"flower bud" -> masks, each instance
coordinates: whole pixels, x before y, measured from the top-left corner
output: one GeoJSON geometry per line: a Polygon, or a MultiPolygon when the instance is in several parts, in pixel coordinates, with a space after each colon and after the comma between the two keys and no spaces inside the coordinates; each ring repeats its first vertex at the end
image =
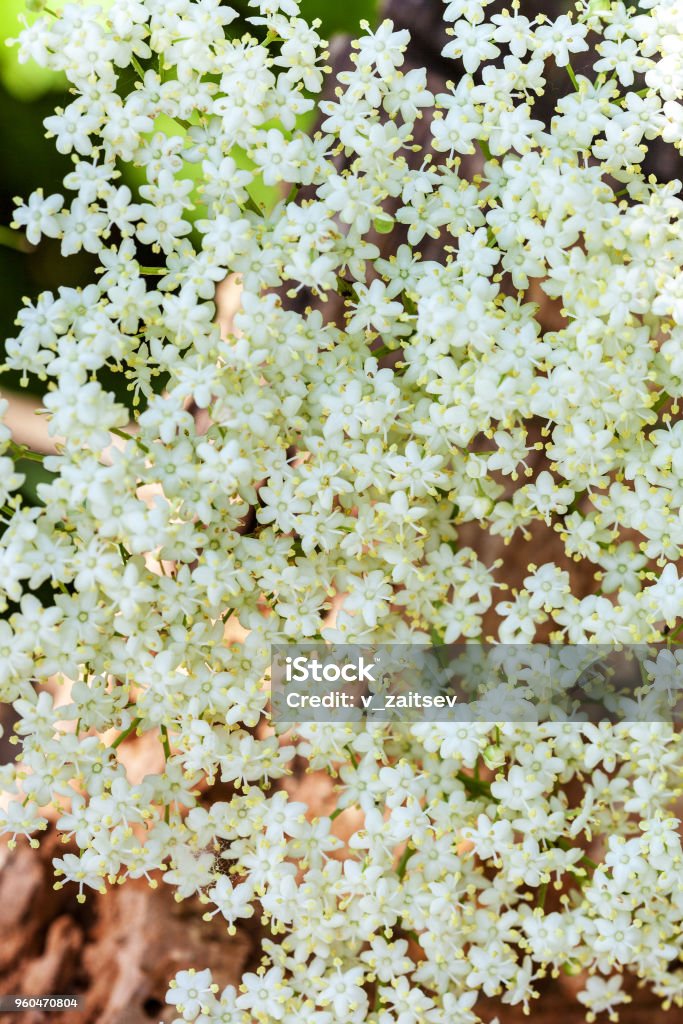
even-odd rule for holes
{"type": "Polygon", "coordinates": [[[376,231],[381,234],[387,234],[391,232],[395,224],[394,218],[384,212],[374,218],[374,226],[376,231]]]}
{"type": "Polygon", "coordinates": [[[490,770],[494,770],[502,766],[505,762],[505,756],[500,746],[496,744],[491,744],[486,747],[482,753],[482,757],[486,765],[490,770]]]}

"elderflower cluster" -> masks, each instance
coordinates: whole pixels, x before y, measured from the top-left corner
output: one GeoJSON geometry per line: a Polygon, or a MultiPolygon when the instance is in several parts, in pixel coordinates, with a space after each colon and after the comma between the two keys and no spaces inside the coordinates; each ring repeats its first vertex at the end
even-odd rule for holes
{"type": "MultiPolygon", "coordinates": [[[[78,3],[42,15],[20,33],[20,55],[67,75],[73,99],[44,121],[48,134],[73,163],[60,194],[33,193],[13,215],[30,243],[57,238],[64,257],[85,250],[98,262],[97,280],[26,301],[6,350],[6,366],[45,382],[47,419],[57,446],[36,508],[22,502],[9,431],[0,426],[3,531],[0,542],[0,693],[17,713],[18,761],[1,767],[3,832],[34,839],[53,813],[72,850],[55,861],[59,878],[84,893],[130,878],[164,879],[181,899],[196,895],[231,934],[256,913],[266,931],[261,968],[221,992],[204,967],[178,973],[168,994],[182,1021],[303,1024],[477,1024],[480,995],[527,1008],[544,976],[585,972],[579,998],[590,1020],[629,1001],[621,975],[637,974],[666,1005],[683,1005],[681,842],[673,805],[681,790],[681,737],[667,724],[302,724],[286,733],[268,723],[269,645],[296,640],[428,642],[650,642],[681,627],[683,581],[676,567],[683,539],[683,291],[680,181],[660,183],[641,169],[651,145],[683,148],[683,2],[586,1],[554,21],[519,7],[492,14],[484,0],[448,0],[444,7],[455,82],[434,96],[425,69],[402,70],[409,35],[386,21],[356,40],[352,64],[327,93],[326,45],[293,0],[250,0],[249,32],[234,31],[235,10],[217,0],[113,0],[103,8],[78,3]],[[285,781],[295,758],[336,785],[335,813],[316,816],[285,781]],[[522,586],[506,592],[507,563],[475,550],[474,529],[528,554],[522,586]],[[122,751],[134,733],[154,742],[161,767],[139,780],[128,776],[122,751]],[[216,322],[215,285],[232,274],[241,286],[241,306],[228,333],[216,322]],[[134,395],[135,417],[108,389],[103,370],[125,376],[134,395]],[[551,73],[565,82],[548,123],[536,109],[551,73]],[[146,180],[135,197],[120,175],[123,164],[139,168],[146,180]],[[283,198],[268,210],[254,200],[261,184],[278,187],[283,198]],[[573,561],[597,580],[591,592],[574,584],[573,561]],[[565,554],[538,565],[544,535],[565,554]],[[422,259],[419,246],[438,239],[440,258],[422,259]],[[544,321],[539,301],[556,303],[553,328],[544,321]],[[210,786],[220,779],[233,795],[215,802],[210,786]],[[429,125],[425,143],[414,143],[417,120],[429,125]],[[336,812],[352,829],[342,843],[336,812]],[[301,127],[317,113],[319,131],[301,127]]],[[[681,686],[681,660],[672,654],[671,685],[681,686]]]]}

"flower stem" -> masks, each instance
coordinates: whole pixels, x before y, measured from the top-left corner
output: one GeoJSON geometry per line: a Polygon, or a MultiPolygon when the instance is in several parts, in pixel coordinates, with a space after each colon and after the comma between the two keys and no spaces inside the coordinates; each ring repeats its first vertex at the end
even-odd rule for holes
{"type": "Polygon", "coordinates": [[[119,747],[121,743],[131,735],[135,731],[142,721],[142,717],[135,717],[127,729],[120,733],[118,737],[114,740],[110,746],[110,749],[115,749],[119,747]]]}
{"type": "Polygon", "coordinates": [[[579,87],[575,72],[572,67],[571,62],[568,61],[567,66],[567,70],[573,86],[575,91],[579,92],[579,87]]]}
{"type": "Polygon", "coordinates": [[[536,902],[536,906],[540,908],[544,908],[548,887],[548,883],[544,881],[539,887],[537,894],[536,902]]]}
{"type": "Polygon", "coordinates": [[[8,443],[15,458],[38,462],[42,464],[45,456],[23,445],[18,445],[13,440],[8,443]]]}
{"type": "Polygon", "coordinates": [[[144,80],[145,72],[137,57],[133,53],[131,56],[131,63],[133,67],[134,67],[140,78],[144,80]]]}
{"type": "Polygon", "coordinates": [[[22,233],[14,230],[4,225],[0,225],[0,245],[18,252],[26,253],[31,252],[33,248],[22,233]]]}
{"type": "Polygon", "coordinates": [[[457,778],[472,795],[478,796],[485,795],[491,797],[491,790],[490,783],[473,777],[468,775],[462,771],[457,771],[457,778]]]}
{"type": "Polygon", "coordinates": [[[118,428],[111,427],[109,432],[115,435],[126,441],[134,441],[145,454],[149,454],[149,449],[136,435],[128,433],[118,428]]]}
{"type": "Polygon", "coordinates": [[[407,845],[400,859],[396,869],[396,872],[400,880],[404,877],[409,859],[411,858],[416,851],[414,847],[407,845]]]}

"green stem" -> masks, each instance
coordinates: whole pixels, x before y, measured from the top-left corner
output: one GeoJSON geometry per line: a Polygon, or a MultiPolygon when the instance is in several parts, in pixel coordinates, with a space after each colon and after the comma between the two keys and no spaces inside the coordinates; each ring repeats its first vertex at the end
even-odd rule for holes
{"type": "MultiPolygon", "coordinates": [[[[171,753],[167,727],[160,724],[161,741],[164,752],[165,759],[167,766],[171,757],[171,753]]],[[[164,822],[169,825],[170,819],[170,805],[166,804],[164,808],[164,822]]]]}
{"type": "Polygon", "coordinates": [[[141,274],[146,275],[155,275],[162,276],[168,273],[168,268],[140,266],[139,269],[141,274]]]}
{"type": "Polygon", "coordinates": [[[329,816],[330,820],[331,821],[335,820],[346,808],[337,807],[329,816]]]}
{"type": "Polygon", "coordinates": [[[573,86],[575,91],[579,92],[579,87],[577,79],[574,71],[572,67],[571,62],[567,62],[567,70],[573,86]]]}
{"type": "Polygon", "coordinates": [[[28,242],[23,234],[4,225],[0,225],[0,245],[18,252],[27,253],[33,251],[33,246],[28,242]]]}
{"type": "Polygon", "coordinates": [[[134,718],[129,727],[114,740],[110,746],[110,749],[115,749],[119,747],[121,743],[131,735],[135,731],[142,721],[141,717],[134,718]]]}
{"type": "Polygon", "coordinates": [[[149,448],[135,435],[127,433],[121,429],[112,427],[109,432],[127,441],[132,441],[136,443],[145,454],[149,454],[149,448]]]}
{"type": "Polygon", "coordinates": [[[407,295],[403,292],[402,299],[405,311],[410,315],[413,316],[417,313],[417,306],[414,300],[407,295]]]}
{"type": "Polygon", "coordinates": [[[492,155],[489,144],[488,140],[478,139],[478,144],[486,160],[489,161],[492,159],[492,155]]]}
{"type": "Polygon", "coordinates": [[[377,985],[374,998],[372,1010],[372,1014],[378,1014],[380,1010],[380,999],[379,986],[377,985]]]}
{"type": "Polygon", "coordinates": [[[664,392],[659,397],[656,402],[652,405],[651,409],[655,412],[659,412],[667,402],[667,401],[671,400],[671,396],[664,392]]]}
{"type": "Polygon", "coordinates": [[[38,462],[42,464],[45,456],[23,445],[17,445],[14,441],[10,441],[9,446],[16,459],[21,459],[38,462]]]}
{"type": "Polygon", "coordinates": [[[404,877],[409,859],[412,857],[416,850],[407,845],[402,856],[401,857],[396,869],[397,876],[401,879],[404,877]]]}
{"type": "Polygon", "coordinates": [[[361,760],[360,755],[356,755],[352,749],[349,744],[344,744],[344,750],[346,751],[349,758],[354,767],[357,767],[361,760]]]}
{"type": "Polygon", "coordinates": [[[478,796],[485,795],[491,798],[491,788],[490,783],[480,780],[468,775],[462,771],[458,771],[456,776],[458,779],[472,795],[478,796]]]}
{"type": "Polygon", "coordinates": [[[127,441],[133,441],[134,439],[133,435],[127,433],[120,428],[110,427],[110,433],[115,435],[127,441]]]}
{"type": "Polygon", "coordinates": [[[131,56],[131,63],[133,67],[134,67],[140,78],[144,80],[145,72],[137,57],[133,53],[131,56]]]}

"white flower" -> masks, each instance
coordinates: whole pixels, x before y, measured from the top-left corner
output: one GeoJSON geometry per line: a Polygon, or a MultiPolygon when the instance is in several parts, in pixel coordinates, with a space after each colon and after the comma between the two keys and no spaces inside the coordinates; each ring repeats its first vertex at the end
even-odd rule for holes
{"type": "Polygon", "coordinates": [[[218,986],[213,986],[211,971],[207,969],[198,972],[193,969],[180,971],[171,982],[171,986],[166,996],[167,1001],[178,1008],[184,1020],[191,1021],[195,1019],[199,1012],[212,1003],[212,993],[218,986]]]}
{"type": "Polygon", "coordinates": [[[457,20],[452,27],[451,33],[454,37],[453,41],[448,43],[441,52],[443,56],[449,58],[460,57],[467,72],[471,74],[477,70],[482,61],[494,58],[501,52],[493,41],[489,25],[485,24],[476,25],[464,20],[457,20]]]}
{"type": "Polygon", "coordinates": [[[293,990],[284,984],[282,968],[274,967],[262,974],[247,973],[243,977],[240,989],[243,993],[236,999],[236,1006],[240,1009],[248,1010],[260,1020],[282,1020],[285,1015],[287,1002],[293,990]]]}
{"type": "Polygon", "coordinates": [[[25,502],[11,430],[0,424],[2,524],[0,546],[0,693],[16,712],[17,758],[0,769],[0,785],[9,795],[0,831],[36,844],[47,803],[76,848],[54,864],[78,896],[125,879],[162,876],[180,900],[194,895],[232,934],[258,910],[263,931],[260,965],[218,996],[208,969],[180,971],[168,997],[185,1021],[380,1024],[474,1024],[481,993],[526,1010],[544,972],[587,971],[582,1000],[589,1018],[625,1003],[620,975],[634,975],[662,1001],[676,1002],[681,985],[669,968],[681,952],[679,796],[682,738],[671,720],[679,696],[682,526],[683,266],[680,184],[649,176],[648,147],[681,147],[680,3],[641,2],[639,10],[593,0],[553,19],[475,0],[447,0],[447,54],[465,67],[456,84],[433,96],[427,68],[402,69],[409,36],[389,22],[363,30],[348,68],[330,81],[326,45],[294,0],[250,0],[245,33],[234,9],[218,0],[113,0],[105,6],[69,3],[22,31],[19,54],[67,76],[71,102],[44,122],[57,150],[71,156],[61,193],[19,199],[12,227],[60,240],[62,257],[84,250],[95,258],[99,282],[25,300],[5,349],[6,367],[39,381],[53,453],[37,506],[25,502]],[[483,720],[463,701],[449,720],[278,722],[270,706],[271,646],[304,639],[317,644],[468,645],[452,668],[483,720]],[[600,692],[596,645],[646,645],[643,685],[627,695],[600,692]],[[576,683],[620,721],[554,721],[573,707],[576,683]],[[153,758],[142,781],[127,777],[128,747],[141,739],[153,758]],[[108,383],[115,372],[131,391],[127,402],[108,383]],[[502,555],[481,560],[490,534],[502,555]],[[428,261],[417,250],[425,236],[436,243],[428,261]],[[308,799],[307,771],[324,803],[308,799]],[[224,316],[223,294],[240,307],[224,316]]]}
{"type": "Polygon", "coordinates": [[[631,996],[622,991],[623,980],[622,976],[616,974],[607,979],[594,975],[587,979],[585,989],[577,994],[577,999],[595,1014],[605,1012],[612,1014],[615,1008],[620,1005],[627,1004],[631,1001],[631,996]]]}
{"type": "Polygon", "coordinates": [[[569,61],[569,54],[586,51],[589,47],[585,40],[587,29],[584,24],[574,22],[566,15],[560,15],[556,20],[548,24],[542,24],[535,30],[536,55],[545,58],[551,55],[559,68],[567,65],[569,61]]]}
{"type": "Polygon", "coordinates": [[[394,25],[390,20],[384,20],[375,32],[369,32],[369,26],[367,22],[362,22],[360,26],[368,32],[358,40],[358,63],[361,67],[365,63],[374,64],[380,76],[387,77],[398,67],[403,63],[403,54],[410,37],[406,30],[394,31],[394,25]]]}
{"type": "Polygon", "coordinates": [[[646,592],[648,602],[655,613],[658,620],[664,620],[671,629],[676,621],[680,617],[683,598],[683,579],[679,579],[677,569],[672,563],[665,567],[656,583],[648,588],[646,592]]]}
{"type": "MultiPolygon", "coordinates": [[[[55,194],[45,197],[42,189],[38,189],[30,195],[27,205],[18,205],[14,212],[13,227],[25,227],[27,240],[33,245],[38,245],[43,234],[49,237],[58,237],[60,232],[60,222],[57,215],[61,212],[64,200],[62,195],[55,194]]],[[[20,204],[20,199],[15,201],[20,204]]]]}

